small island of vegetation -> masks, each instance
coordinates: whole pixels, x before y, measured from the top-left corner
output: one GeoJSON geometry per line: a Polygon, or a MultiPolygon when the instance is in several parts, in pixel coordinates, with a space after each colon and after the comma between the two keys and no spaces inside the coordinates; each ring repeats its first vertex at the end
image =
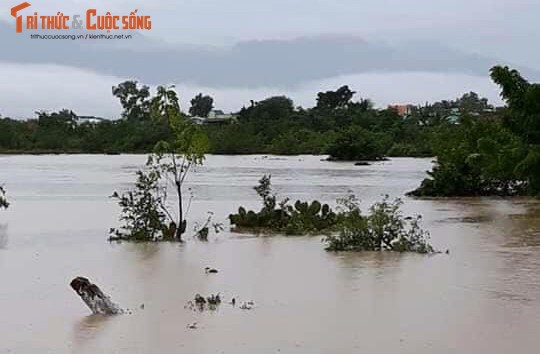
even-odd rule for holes
{"type": "Polygon", "coordinates": [[[463,117],[461,124],[450,130],[443,131],[433,146],[437,161],[428,178],[424,180],[419,188],[409,194],[424,197],[475,196],[501,196],[534,195],[540,194],[540,84],[532,84],[525,80],[518,72],[507,67],[495,66],[491,71],[491,77],[501,88],[501,95],[508,105],[499,114],[480,116],[468,115],[463,117]]]}
{"type": "Polygon", "coordinates": [[[324,240],[327,251],[384,251],[431,253],[436,252],[428,242],[430,234],[419,226],[421,216],[405,217],[400,210],[403,201],[397,199],[391,202],[387,195],[380,201],[371,206],[367,215],[362,214],[358,201],[353,194],[337,201],[338,206],[336,211],[332,210],[328,204],[321,205],[319,201],[306,202],[296,201],[294,205],[289,205],[289,198],[284,199],[277,203],[277,196],[272,192],[270,176],[264,176],[259,180],[259,185],[254,188],[262,200],[263,204],[261,210],[257,212],[240,207],[237,213],[229,216],[234,231],[241,232],[295,235],[304,235],[309,234],[316,235],[327,234],[324,240]]]}

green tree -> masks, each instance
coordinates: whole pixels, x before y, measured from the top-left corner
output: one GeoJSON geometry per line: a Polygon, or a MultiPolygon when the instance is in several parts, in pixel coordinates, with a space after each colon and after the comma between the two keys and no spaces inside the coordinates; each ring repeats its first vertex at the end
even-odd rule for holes
{"type": "Polygon", "coordinates": [[[121,83],[117,86],[113,86],[112,91],[113,95],[119,99],[124,111],[122,114],[123,118],[130,120],[142,120],[148,118],[148,116],[150,105],[150,92],[149,87],[145,85],[139,86],[137,81],[126,81],[121,83]]]}
{"type": "Polygon", "coordinates": [[[204,97],[202,93],[197,94],[194,98],[190,100],[191,106],[189,110],[190,115],[195,116],[204,117],[208,117],[209,114],[214,107],[213,102],[214,101],[212,97],[208,95],[204,95],[204,97]]]}
{"type": "MultiPolygon", "coordinates": [[[[491,71],[491,77],[501,88],[501,95],[507,104],[501,115],[490,113],[482,115],[477,114],[463,115],[459,126],[442,132],[436,139],[435,150],[437,154],[437,163],[429,174],[430,178],[425,179],[413,195],[442,196],[499,195],[539,194],[540,188],[540,85],[528,83],[518,72],[507,67],[495,66],[491,71]]],[[[465,100],[478,101],[477,97],[471,94],[465,100]]],[[[485,105],[486,101],[480,100],[480,108],[485,105]]]]}
{"type": "Polygon", "coordinates": [[[388,138],[383,133],[373,133],[357,126],[351,126],[339,132],[334,142],[330,144],[327,151],[332,159],[343,160],[377,160],[383,157],[386,150],[384,145],[388,138]]]}
{"type": "Polygon", "coordinates": [[[517,163],[515,170],[520,178],[527,181],[531,193],[536,194],[540,193],[540,84],[533,84],[524,79],[517,70],[513,70],[507,67],[496,66],[491,69],[491,76],[494,82],[498,84],[501,88],[501,95],[508,105],[508,109],[505,113],[504,120],[506,127],[520,138],[525,145],[528,153],[517,163]]]}
{"type": "Polygon", "coordinates": [[[478,114],[483,112],[487,110],[492,110],[493,106],[489,104],[487,98],[481,98],[477,93],[470,91],[472,92],[466,93],[459,98],[456,103],[461,113],[474,113],[478,114]]]}
{"type": "Polygon", "coordinates": [[[153,116],[163,117],[168,121],[172,129],[173,137],[172,141],[161,141],[157,144],[153,154],[149,160],[148,166],[156,170],[160,171],[162,175],[167,175],[167,180],[170,180],[177,197],[177,217],[173,218],[170,214],[173,223],[177,226],[176,233],[176,237],[178,241],[182,241],[182,235],[186,230],[187,222],[185,218],[186,214],[186,208],[183,187],[187,177],[193,166],[202,164],[209,147],[208,139],[201,127],[194,124],[182,114],[179,108],[177,95],[173,88],[160,87],[155,100],[161,104],[154,106],[153,116]]]}
{"type": "Polygon", "coordinates": [[[44,150],[52,150],[56,151],[69,150],[75,145],[76,136],[75,132],[77,127],[76,121],[77,115],[71,110],[64,109],[57,112],[50,113],[42,111],[36,113],[38,117],[37,122],[37,128],[34,135],[37,147],[44,150]]]}
{"type": "MultiPolygon", "coordinates": [[[[318,109],[329,110],[333,110],[347,108],[351,103],[352,97],[354,96],[355,92],[351,90],[347,85],[342,86],[335,91],[318,92],[317,97],[317,102],[316,106],[318,109]]],[[[369,102],[362,102],[363,105],[369,104],[369,102]]]]}
{"type": "MultiPolygon", "coordinates": [[[[147,215],[146,219],[156,221],[150,230],[163,230],[161,239],[168,239],[173,238],[180,242],[187,226],[186,215],[188,206],[191,200],[185,201],[184,185],[187,177],[193,166],[202,164],[208,148],[208,140],[206,135],[199,126],[195,125],[181,112],[177,94],[173,87],[159,86],[156,96],[151,99],[151,116],[154,120],[167,123],[170,127],[172,135],[172,139],[159,141],[156,145],[153,152],[148,158],[146,165],[147,172],[138,171],[138,178],[140,183],[135,186],[140,200],[146,200],[153,205],[148,208],[134,208],[128,209],[128,218],[136,218],[138,211],[142,209],[147,215]],[[176,208],[170,207],[167,201],[171,188],[176,195],[176,208]],[[165,219],[169,222],[167,227],[159,227],[155,225],[165,224],[165,219]]],[[[123,208],[122,200],[127,197],[129,201],[135,199],[129,196],[124,195],[118,200],[123,208]]],[[[146,239],[154,239],[156,235],[148,230],[146,239]]],[[[123,236],[126,239],[137,237],[129,234],[123,236]]]]}
{"type": "Polygon", "coordinates": [[[437,162],[432,171],[428,172],[430,178],[423,180],[421,187],[411,194],[422,196],[466,196],[523,194],[523,184],[514,171],[516,162],[520,159],[523,153],[523,146],[517,137],[503,127],[500,121],[484,117],[477,119],[465,119],[459,127],[442,133],[436,141],[437,162]]]}
{"type": "Polygon", "coordinates": [[[273,96],[261,101],[252,103],[254,104],[245,110],[245,108],[240,111],[240,119],[245,120],[254,121],[258,123],[281,120],[290,117],[294,111],[294,105],[293,100],[285,96],[273,96]]]}

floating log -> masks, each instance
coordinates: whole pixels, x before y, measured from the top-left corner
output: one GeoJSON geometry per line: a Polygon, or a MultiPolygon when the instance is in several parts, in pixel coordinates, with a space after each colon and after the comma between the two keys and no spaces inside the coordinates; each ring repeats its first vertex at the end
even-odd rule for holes
{"type": "Polygon", "coordinates": [[[104,294],[98,286],[90,282],[87,278],[81,277],[76,277],[71,281],[70,285],[73,289],[81,298],[88,307],[89,307],[93,314],[99,314],[114,315],[123,313],[123,310],[116,304],[111,301],[109,297],[104,294]]]}

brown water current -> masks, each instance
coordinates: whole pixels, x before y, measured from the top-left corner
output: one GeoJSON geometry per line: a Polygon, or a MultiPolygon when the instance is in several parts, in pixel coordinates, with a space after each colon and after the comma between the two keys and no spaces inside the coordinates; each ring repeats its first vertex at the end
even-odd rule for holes
{"type": "Polygon", "coordinates": [[[403,197],[405,213],[423,214],[423,226],[431,232],[433,246],[451,253],[431,256],[412,254],[372,253],[338,254],[325,252],[320,237],[258,237],[224,232],[203,243],[189,237],[186,243],[136,244],[107,243],[108,229],[118,225],[119,208],[108,196],[131,187],[134,172],[145,162],[145,156],[0,156],[0,182],[6,185],[12,205],[7,211],[0,211],[0,353],[9,353],[303,353],[491,353],[540,353],[540,202],[530,199],[469,199],[413,200],[403,195],[418,185],[431,165],[430,159],[396,159],[367,166],[322,161],[317,156],[208,156],[204,166],[196,168],[188,180],[194,196],[189,222],[205,220],[207,211],[214,211],[216,221],[226,222],[226,216],[241,206],[258,207],[259,201],[252,188],[263,174],[270,173],[277,193],[294,199],[332,201],[353,191],[367,206],[384,194],[403,197]],[[131,314],[107,317],[92,315],[68,284],[78,274],[90,278],[123,307],[131,309],[131,314]],[[183,307],[197,293],[208,295],[219,292],[225,300],[216,311],[196,312],[183,307]],[[226,303],[232,298],[255,303],[253,310],[243,310],[226,303]],[[206,265],[219,269],[218,274],[204,274],[206,265]],[[190,329],[186,325],[196,322],[198,328],[190,329]]]}

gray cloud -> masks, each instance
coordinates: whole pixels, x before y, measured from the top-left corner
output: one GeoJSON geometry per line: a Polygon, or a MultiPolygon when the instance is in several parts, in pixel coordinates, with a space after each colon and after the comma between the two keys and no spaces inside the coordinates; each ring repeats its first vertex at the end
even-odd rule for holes
{"type": "Polygon", "coordinates": [[[488,70],[493,64],[504,63],[517,66],[530,80],[540,80],[539,48],[530,44],[540,40],[540,29],[537,25],[540,3],[535,0],[456,0],[452,1],[404,0],[275,0],[271,1],[229,0],[110,0],[106,4],[82,1],[60,3],[43,0],[31,1],[33,8],[43,13],[55,13],[60,10],[67,14],[81,13],[90,7],[123,15],[135,9],[153,17],[153,31],[136,34],[136,39],[128,41],[42,41],[29,39],[27,34],[15,35],[9,8],[21,1],[9,0],[0,3],[0,46],[10,49],[0,51],[0,73],[4,74],[0,86],[0,114],[27,116],[36,109],[74,108],[84,114],[98,114],[112,117],[118,115],[119,107],[110,96],[110,86],[124,79],[136,79],[149,84],[175,83],[181,87],[183,97],[200,90],[214,94],[222,108],[235,111],[250,99],[259,99],[271,94],[288,93],[300,104],[310,106],[317,91],[349,83],[364,96],[373,98],[381,105],[394,102],[413,102],[454,97],[467,90],[476,90],[492,99],[497,100],[497,91],[488,79],[488,70]],[[14,95],[14,87],[32,95],[14,95]]]}
{"type": "MultiPolygon", "coordinates": [[[[70,66],[91,70],[101,74],[124,77],[133,77],[149,84],[177,82],[212,87],[294,87],[310,81],[321,80],[343,75],[352,75],[366,73],[421,72],[448,73],[487,76],[490,67],[499,63],[499,60],[478,55],[465,53],[436,43],[426,42],[409,42],[392,45],[383,45],[352,36],[325,36],[305,37],[288,40],[265,40],[240,42],[230,46],[220,47],[173,45],[167,45],[140,35],[133,39],[130,47],[123,42],[119,45],[112,41],[93,41],[35,40],[15,34],[8,26],[1,26],[0,33],[9,46],[18,50],[0,52],[0,60],[14,63],[52,64],[70,66]]],[[[529,75],[540,77],[534,70],[524,69],[529,75]]]]}
{"type": "MultiPolygon", "coordinates": [[[[540,40],[540,28],[537,24],[537,18],[540,11],[540,3],[536,0],[456,0],[450,1],[428,0],[334,0],[279,0],[265,1],[243,0],[132,0],[110,0],[106,2],[70,1],[60,3],[48,0],[33,0],[32,6],[42,12],[56,13],[59,9],[69,14],[81,13],[89,7],[94,7],[103,12],[110,11],[116,14],[127,14],[136,8],[142,13],[152,15],[154,26],[148,35],[169,41],[221,45],[256,39],[286,39],[323,34],[352,34],[377,42],[382,40],[403,41],[418,40],[437,41],[470,53],[483,53],[540,70],[540,65],[536,59],[540,54],[540,49],[531,44],[540,40]]],[[[7,0],[0,3],[0,18],[12,23],[13,19],[9,15],[9,8],[21,1],[7,0]]]]}

